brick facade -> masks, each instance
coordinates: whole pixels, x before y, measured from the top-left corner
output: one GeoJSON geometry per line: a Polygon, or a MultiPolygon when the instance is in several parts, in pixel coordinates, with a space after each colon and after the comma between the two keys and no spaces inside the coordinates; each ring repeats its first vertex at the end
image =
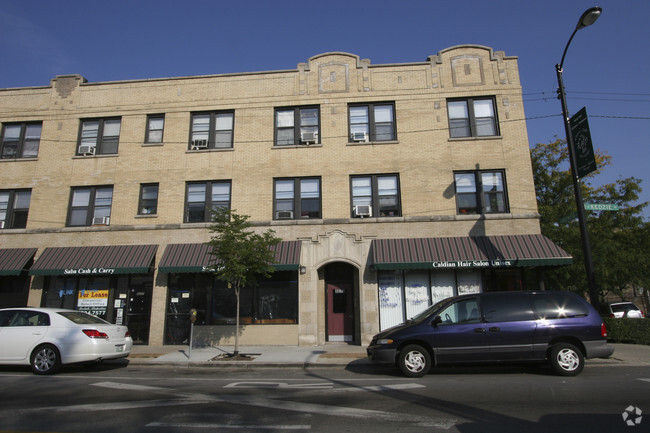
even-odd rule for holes
{"type": "MultiPolygon", "coordinates": [[[[187,181],[231,181],[231,208],[249,216],[257,229],[273,228],[281,239],[303,241],[301,264],[307,269],[299,277],[299,317],[297,325],[257,327],[242,331],[243,343],[274,340],[281,344],[318,344],[327,341],[324,269],[329,263],[345,262],[357,270],[354,280],[356,317],[354,341],[365,345],[378,329],[377,276],[368,263],[369,243],[375,238],[399,238],[536,234],[540,233],[517,59],[481,46],[451,47],[418,63],[377,65],[348,53],[326,53],[313,57],[293,70],[94,83],[78,75],[56,76],[49,86],[0,90],[0,121],[3,125],[21,122],[43,122],[37,158],[0,159],[0,190],[32,189],[26,228],[0,230],[0,248],[39,248],[34,260],[48,247],[106,245],[157,244],[149,344],[162,344],[168,299],[167,276],[156,267],[167,244],[204,242],[209,239],[206,223],[184,223],[187,181]],[[471,215],[458,213],[453,172],[464,170],[504,170],[507,189],[508,212],[471,215]],[[350,175],[398,174],[401,216],[389,217],[351,218],[350,175]],[[274,220],[274,178],[320,177],[321,219],[274,220]],[[447,101],[453,98],[472,98],[493,97],[498,127],[496,136],[450,138],[447,101]],[[319,143],[291,146],[274,146],[275,108],[317,106],[321,110],[319,143]],[[396,140],[350,143],[349,104],[393,103],[396,140]],[[109,226],[67,227],[72,187],[113,185],[109,226]],[[192,114],[212,110],[234,111],[233,149],[189,150],[192,114]],[[121,118],[118,154],[77,156],[82,119],[109,118],[121,118]],[[159,183],[158,210],[155,215],[138,215],[140,184],[159,183]],[[145,143],[148,114],[164,114],[163,143],[145,143]]],[[[40,305],[46,277],[32,276],[28,304],[40,305]]]]}

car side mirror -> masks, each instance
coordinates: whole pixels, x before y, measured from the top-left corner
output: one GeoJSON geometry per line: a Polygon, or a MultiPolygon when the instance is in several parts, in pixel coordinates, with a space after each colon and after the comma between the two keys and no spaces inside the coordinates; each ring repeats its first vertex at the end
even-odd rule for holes
{"type": "Polygon", "coordinates": [[[432,322],[432,326],[435,327],[442,323],[442,318],[440,316],[436,316],[432,322]]]}

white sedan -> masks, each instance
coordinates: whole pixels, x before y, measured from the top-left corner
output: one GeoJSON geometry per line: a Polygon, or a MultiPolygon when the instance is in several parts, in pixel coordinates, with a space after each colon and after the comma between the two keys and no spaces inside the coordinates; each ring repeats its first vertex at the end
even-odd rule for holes
{"type": "Polygon", "coordinates": [[[64,364],[123,358],[129,355],[133,342],[126,326],[111,324],[95,316],[80,311],[51,308],[35,308],[26,307],[22,308],[0,309],[0,364],[30,365],[34,374],[53,374],[64,364]]]}

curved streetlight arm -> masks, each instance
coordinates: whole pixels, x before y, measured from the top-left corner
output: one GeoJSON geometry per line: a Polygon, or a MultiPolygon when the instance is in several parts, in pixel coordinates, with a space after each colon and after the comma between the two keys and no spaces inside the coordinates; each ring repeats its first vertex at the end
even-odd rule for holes
{"type": "Polygon", "coordinates": [[[566,45],[562,56],[561,61],[556,67],[557,69],[562,70],[563,65],[565,58],[567,52],[570,44],[577,31],[588,26],[592,25],[599,17],[602,13],[602,8],[598,7],[592,7],[585,11],[581,16],[573,32],[566,45]]]}

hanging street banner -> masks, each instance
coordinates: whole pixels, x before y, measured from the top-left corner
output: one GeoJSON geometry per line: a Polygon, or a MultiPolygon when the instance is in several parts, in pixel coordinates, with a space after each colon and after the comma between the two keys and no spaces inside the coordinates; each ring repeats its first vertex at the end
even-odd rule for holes
{"type": "Polygon", "coordinates": [[[570,119],[571,132],[573,137],[574,147],[578,171],[578,177],[582,178],[592,172],[597,170],[597,166],[593,149],[587,117],[586,108],[584,107],[570,119]]]}

